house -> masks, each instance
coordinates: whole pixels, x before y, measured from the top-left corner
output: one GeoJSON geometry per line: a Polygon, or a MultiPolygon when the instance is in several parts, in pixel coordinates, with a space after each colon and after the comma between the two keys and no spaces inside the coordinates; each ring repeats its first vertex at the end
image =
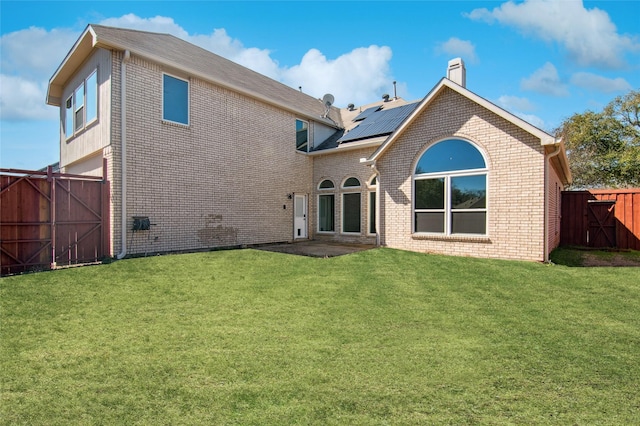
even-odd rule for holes
{"type": "Polygon", "coordinates": [[[56,70],[48,85],[47,103],[60,107],[60,165],[67,173],[99,175],[105,158],[111,187],[111,254],[120,258],[132,254],[193,250],[314,239],[375,244],[414,251],[544,261],[559,241],[560,190],[571,180],[564,143],[466,89],[464,63],[459,58],[450,62],[446,76],[421,100],[412,103],[391,95],[364,107],[335,108],[331,94],[319,100],[170,35],[89,25],[56,70]]]}

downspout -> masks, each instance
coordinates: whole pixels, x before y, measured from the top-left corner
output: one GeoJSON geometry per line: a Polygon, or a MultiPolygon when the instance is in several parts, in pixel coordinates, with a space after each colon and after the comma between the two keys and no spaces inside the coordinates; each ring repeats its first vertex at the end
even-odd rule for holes
{"type": "Polygon", "coordinates": [[[127,217],[126,213],[127,201],[127,188],[126,149],[126,111],[126,65],[130,60],[130,51],[125,49],[121,65],[121,121],[120,125],[121,137],[121,252],[115,257],[119,260],[125,257],[127,253],[126,239],[127,235],[127,217]]]}
{"type": "Polygon", "coordinates": [[[375,219],[376,239],[376,246],[379,247],[381,243],[380,232],[380,193],[381,183],[379,170],[377,168],[377,162],[375,159],[370,166],[376,175],[377,182],[376,189],[376,204],[374,208],[376,209],[375,219]]]}
{"type": "Polygon", "coordinates": [[[548,169],[550,165],[550,160],[561,152],[561,147],[560,140],[556,140],[557,143],[555,145],[556,149],[551,153],[545,156],[544,173],[544,252],[543,257],[544,262],[549,262],[549,244],[548,240],[549,232],[548,225],[549,227],[549,218],[548,203],[549,205],[548,196],[549,196],[548,191],[549,190],[548,179],[549,174],[548,169]]]}

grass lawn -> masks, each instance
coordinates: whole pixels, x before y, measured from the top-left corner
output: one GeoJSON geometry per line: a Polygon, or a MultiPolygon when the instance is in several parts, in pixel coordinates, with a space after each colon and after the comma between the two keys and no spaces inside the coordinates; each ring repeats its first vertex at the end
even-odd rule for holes
{"type": "Polygon", "coordinates": [[[331,259],[311,258],[248,249],[133,259],[109,264],[4,278],[0,280],[0,423],[8,425],[62,425],[307,424],[330,425],[359,424],[523,424],[631,425],[640,421],[640,268],[585,268],[428,255],[385,249],[376,249],[331,259]]]}

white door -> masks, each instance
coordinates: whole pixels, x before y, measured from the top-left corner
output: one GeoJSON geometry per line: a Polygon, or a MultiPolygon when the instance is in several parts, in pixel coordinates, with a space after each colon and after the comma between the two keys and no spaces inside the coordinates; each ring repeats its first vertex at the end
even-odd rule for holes
{"type": "Polygon", "coordinates": [[[307,195],[303,195],[295,194],[294,205],[294,239],[307,238],[307,195]]]}

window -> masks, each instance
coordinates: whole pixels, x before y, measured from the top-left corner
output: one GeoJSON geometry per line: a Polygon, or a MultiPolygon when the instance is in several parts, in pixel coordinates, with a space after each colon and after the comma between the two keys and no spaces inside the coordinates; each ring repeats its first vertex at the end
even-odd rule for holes
{"type": "MultiPolygon", "coordinates": [[[[318,197],[318,232],[335,232],[335,194],[320,194],[318,197]]],[[[335,188],[334,183],[330,180],[327,179],[322,181],[318,187],[320,191],[327,191],[335,188]]]]}
{"type": "Polygon", "coordinates": [[[296,148],[298,151],[307,152],[308,150],[309,135],[308,128],[308,122],[297,119],[296,122],[296,148]]]}
{"type": "Polygon", "coordinates": [[[164,120],[187,125],[189,124],[189,85],[188,81],[171,76],[167,74],[163,74],[163,118],[164,120]]]}
{"type": "Polygon", "coordinates": [[[377,178],[378,177],[374,176],[371,181],[369,185],[369,193],[368,216],[368,234],[376,234],[376,210],[377,206],[376,202],[377,190],[377,178]]]}
{"type": "Polygon", "coordinates": [[[486,235],[487,231],[487,170],[484,158],[479,150],[469,142],[456,139],[450,139],[435,144],[422,154],[417,164],[414,177],[414,233],[432,233],[448,235],[459,234],[486,235]]]}
{"type": "MultiPolygon", "coordinates": [[[[342,194],[342,233],[361,233],[361,195],[359,191],[357,192],[346,192],[342,194]]],[[[343,185],[343,189],[359,188],[361,185],[359,180],[355,177],[351,177],[346,179],[343,185]]]]}
{"type": "Polygon", "coordinates": [[[94,70],[74,91],[71,96],[66,99],[65,104],[64,132],[66,138],[70,138],[76,133],[97,119],[98,101],[98,93],[97,70],[94,70]]]}

